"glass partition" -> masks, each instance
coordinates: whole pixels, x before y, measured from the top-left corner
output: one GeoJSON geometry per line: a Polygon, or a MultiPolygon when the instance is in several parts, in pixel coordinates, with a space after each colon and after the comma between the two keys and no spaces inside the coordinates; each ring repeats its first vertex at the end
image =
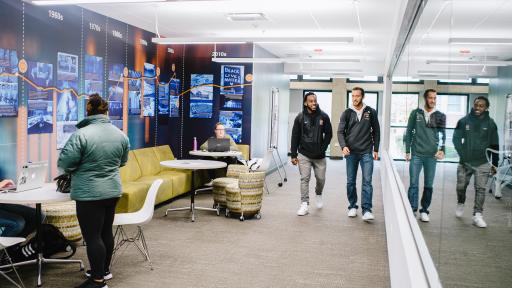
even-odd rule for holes
{"type": "Polygon", "coordinates": [[[408,194],[412,210],[416,210],[416,217],[444,287],[512,287],[512,183],[511,152],[503,152],[512,148],[510,133],[512,109],[512,85],[512,65],[505,62],[512,60],[512,45],[496,44],[511,38],[512,24],[512,1],[484,0],[462,1],[429,0],[424,8],[393,77],[391,113],[390,151],[408,194]],[[487,161],[486,148],[501,149],[499,162],[487,161]],[[427,103],[422,95],[428,88],[435,91],[435,103],[427,103]],[[412,112],[415,130],[407,136],[407,122],[412,112]],[[441,146],[443,128],[446,134],[443,157],[436,152],[441,146]],[[412,154],[406,155],[406,139],[410,139],[412,154]],[[478,109],[489,110],[480,114],[471,111],[476,102],[478,109]],[[417,82],[399,80],[417,78],[417,82]],[[500,140],[495,144],[494,131],[500,140]],[[488,106],[482,96],[490,102],[488,106]]]}

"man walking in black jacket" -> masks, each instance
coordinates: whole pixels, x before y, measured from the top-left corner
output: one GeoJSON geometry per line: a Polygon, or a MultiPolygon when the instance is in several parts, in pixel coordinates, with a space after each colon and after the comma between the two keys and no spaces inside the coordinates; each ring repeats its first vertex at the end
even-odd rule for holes
{"type": "Polygon", "coordinates": [[[498,165],[499,156],[495,154],[487,155],[487,147],[499,151],[499,140],[496,123],[489,115],[488,109],[490,105],[489,101],[486,97],[480,96],[474,100],[473,107],[470,113],[458,121],[453,137],[453,143],[460,158],[459,164],[457,168],[457,194],[458,202],[456,210],[456,216],[460,218],[463,214],[466,197],[466,190],[472,176],[474,176],[475,195],[472,220],[474,225],[481,228],[488,227],[482,216],[485,197],[486,186],[491,173],[497,173],[487,160],[487,156],[491,157],[494,167],[498,165]]]}
{"type": "Polygon", "coordinates": [[[299,166],[299,170],[301,177],[301,205],[296,215],[303,216],[309,213],[308,207],[309,203],[309,184],[311,173],[311,167],[314,171],[316,180],[316,205],[318,209],[323,208],[322,193],[325,182],[326,163],[325,152],[332,138],[332,128],[329,116],[320,109],[317,103],[317,97],[314,93],[310,92],[304,96],[303,107],[303,111],[298,114],[294,122],[291,139],[291,164],[299,166]]]}
{"type": "Polygon", "coordinates": [[[364,221],[370,221],[375,219],[372,213],[372,199],[373,189],[372,185],[373,161],[378,159],[378,151],[380,139],[380,129],[376,110],[368,106],[363,103],[364,95],[364,89],[358,87],[352,88],[352,102],[353,106],[342,113],[338,130],[338,139],[342,152],[346,159],[347,173],[347,193],[349,204],[348,217],[356,217],[358,207],[357,202],[356,179],[359,163],[361,166],[363,179],[362,190],[362,213],[364,221]]]}

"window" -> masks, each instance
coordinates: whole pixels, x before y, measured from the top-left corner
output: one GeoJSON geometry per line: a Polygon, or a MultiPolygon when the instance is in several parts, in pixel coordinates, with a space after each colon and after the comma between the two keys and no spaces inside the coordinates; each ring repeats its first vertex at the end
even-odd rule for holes
{"type": "Polygon", "coordinates": [[[298,80],[298,75],[289,75],[289,79],[292,80],[298,80]]]}
{"type": "Polygon", "coordinates": [[[399,76],[395,76],[393,77],[392,78],[392,82],[405,83],[421,83],[421,80],[413,78],[414,77],[406,76],[403,77],[399,76]]]}
{"type": "Polygon", "coordinates": [[[490,83],[490,79],[488,78],[476,78],[476,82],[474,83],[481,84],[488,84],[490,83]]]}
{"type": "Polygon", "coordinates": [[[393,93],[391,100],[391,118],[390,141],[390,155],[395,159],[404,159],[405,151],[405,143],[404,141],[408,119],[411,112],[418,107],[418,101],[419,93],[393,93]]]}
{"type": "Polygon", "coordinates": [[[468,100],[468,95],[446,94],[438,94],[437,99],[437,104],[436,108],[440,111],[446,114],[447,119],[446,128],[455,128],[456,124],[459,119],[463,117],[467,114],[468,100]]]}
{"type": "Polygon", "coordinates": [[[379,77],[377,76],[365,76],[363,77],[354,77],[348,78],[348,82],[379,82],[379,77]]]}
{"type": "Polygon", "coordinates": [[[323,81],[331,81],[331,78],[329,77],[315,76],[307,75],[303,75],[302,79],[304,80],[308,80],[323,81]]]}
{"type": "MultiPolygon", "coordinates": [[[[365,95],[363,101],[366,105],[371,107],[378,111],[378,93],[376,92],[369,92],[365,91],[365,95]]],[[[352,91],[348,91],[347,103],[346,107],[352,107],[352,91]]]]}
{"type": "Polygon", "coordinates": [[[465,79],[438,79],[438,83],[443,84],[472,84],[472,80],[471,78],[467,78],[465,79]]]}

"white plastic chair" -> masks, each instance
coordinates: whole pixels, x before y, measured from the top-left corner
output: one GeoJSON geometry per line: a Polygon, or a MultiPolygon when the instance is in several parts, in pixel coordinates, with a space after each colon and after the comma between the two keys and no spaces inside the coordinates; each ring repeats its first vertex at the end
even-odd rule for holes
{"type": "Polygon", "coordinates": [[[126,243],[133,243],[149,263],[152,271],[153,269],[145,237],[143,232],[142,225],[150,222],[153,216],[155,203],[159,188],[163,181],[162,179],[157,179],[152,184],[146,196],[145,201],[141,209],[135,212],[129,213],[124,213],[116,214],[115,216],[113,225],[117,227],[114,235],[115,243],[113,259],[116,252],[126,243]],[[137,231],[133,237],[129,237],[124,228],[125,225],[137,225],[137,231]]]}
{"type": "Polygon", "coordinates": [[[507,185],[512,184],[512,151],[498,151],[487,147],[486,152],[487,161],[496,169],[496,174],[492,176],[487,187],[487,191],[493,190],[495,198],[500,199],[502,196],[502,189],[507,185]],[[498,155],[500,159],[497,167],[493,165],[491,155],[498,155]]]}
{"type": "MultiPolygon", "coordinates": [[[[266,173],[270,166],[270,164],[273,158],[273,154],[272,156],[273,150],[271,149],[267,149],[267,151],[260,166],[256,171],[257,172],[264,172],[266,173]]],[[[265,189],[267,192],[268,195],[269,193],[269,191],[268,186],[266,182],[266,177],[265,175],[264,184],[265,189]]]]}
{"type": "Polygon", "coordinates": [[[23,242],[27,239],[20,237],[0,237],[0,252],[3,252],[5,256],[4,257],[8,260],[9,264],[2,266],[0,266],[0,268],[12,268],[14,271],[20,283],[20,284],[17,283],[11,278],[1,270],[0,271],[0,275],[4,277],[17,287],[20,288],[25,287],[7,251],[7,248],[23,242]]]}

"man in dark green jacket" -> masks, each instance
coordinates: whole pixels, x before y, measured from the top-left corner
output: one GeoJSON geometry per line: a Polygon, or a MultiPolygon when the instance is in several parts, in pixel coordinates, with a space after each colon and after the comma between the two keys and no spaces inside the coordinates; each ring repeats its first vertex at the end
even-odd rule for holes
{"type": "MultiPolygon", "coordinates": [[[[456,217],[462,217],[466,195],[466,189],[472,176],[475,175],[474,181],[475,189],[475,196],[473,212],[473,225],[484,229],[487,225],[482,215],[485,198],[485,188],[491,173],[496,173],[492,170],[491,165],[487,160],[486,149],[490,148],[495,150],[499,150],[499,141],[497,127],[493,119],[488,116],[489,100],[485,97],[477,97],[474,101],[473,107],[470,113],[458,121],[453,137],[453,142],[456,150],[460,157],[460,161],[457,170],[457,193],[458,203],[456,213],[456,217]]],[[[498,155],[491,155],[493,163],[497,167],[498,155]]]]}
{"type": "Polygon", "coordinates": [[[424,168],[424,185],[423,194],[421,199],[420,220],[426,223],[430,221],[428,209],[431,203],[436,166],[437,161],[444,158],[446,134],[445,130],[446,122],[446,115],[436,109],[437,92],[433,89],[427,89],[423,95],[425,103],[424,107],[413,110],[409,116],[405,139],[406,153],[405,160],[411,162],[409,166],[410,180],[410,185],[408,191],[408,196],[413,212],[416,213],[418,206],[418,198],[419,178],[422,168],[424,168]]]}

